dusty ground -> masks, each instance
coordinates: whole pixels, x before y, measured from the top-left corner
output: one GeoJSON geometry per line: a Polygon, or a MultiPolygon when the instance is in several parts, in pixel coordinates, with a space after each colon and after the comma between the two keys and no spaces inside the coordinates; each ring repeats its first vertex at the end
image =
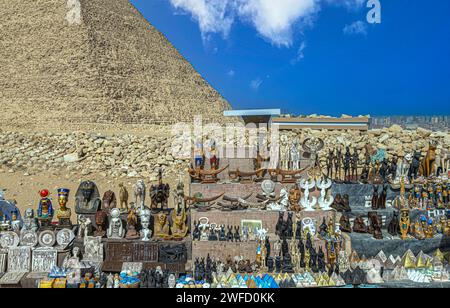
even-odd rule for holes
{"type": "MultiPolygon", "coordinates": [[[[43,189],[47,189],[51,192],[51,196],[54,200],[55,211],[57,207],[57,188],[67,188],[71,190],[70,195],[70,200],[68,205],[72,210],[72,220],[75,221],[74,208],[75,206],[74,201],[77,188],[82,180],[92,180],[97,184],[101,198],[106,190],[114,190],[118,199],[119,183],[124,183],[130,195],[129,202],[133,201],[134,197],[132,191],[132,186],[138,179],[125,178],[115,181],[97,175],[90,175],[86,177],[75,175],[67,177],[63,174],[59,174],[56,172],[46,172],[39,174],[27,176],[22,172],[9,173],[8,171],[2,170],[0,173],[0,189],[5,190],[5,198],[9,200],[12,199],[16,200],[18,207],[22,213],[26,208],[30,207],[37,210],[39,200],[39,196],[38,192],[43,189]]],[[[171,178],[165,177],[162,181],[171,185],[171,190],[174,190],[178,182],[178,178],[173,177],[171,178]]],[[[147,186],[146,203],[149,203],[149,193],[150,185],[158,183],[156,182],[150,182],[144,179],[147,186]]],[[[188,176],[183,179],[185,186],[185,193],[188,194],[188,176]]],[[[171,195],[169,206],[173,208],[173,198],[171,195]]]]}

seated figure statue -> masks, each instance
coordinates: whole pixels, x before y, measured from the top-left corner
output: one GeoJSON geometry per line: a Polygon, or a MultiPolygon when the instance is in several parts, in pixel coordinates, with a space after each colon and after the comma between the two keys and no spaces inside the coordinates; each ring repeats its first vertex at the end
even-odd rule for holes
{"type": "Polygon", "coordinates": [[[186,223],[187,221],[186,209],[183,207],[180,214],[177,214],[177,210],[176,209],[172,210],[172,220],[171,233],[173,237],[173,239],[181,239],[185,238],[188,232],[188,228],[186,223]]]}
{"type": "Polygon", "coordinates": [[[158,213],[154,228],[155,237],[168,240],[172,238],[170,235],[170,227],[169,222],[167,218],[167,215],[163,213],[158,213]]]}

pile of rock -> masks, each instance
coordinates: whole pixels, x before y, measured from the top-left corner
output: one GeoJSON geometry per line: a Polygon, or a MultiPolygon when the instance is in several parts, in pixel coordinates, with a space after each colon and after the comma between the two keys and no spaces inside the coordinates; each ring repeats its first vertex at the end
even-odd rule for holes
{"type": "Polygon", "coordinates": [[[167,174],[176,174],[186,168],[188,161],[176,159],[171,155],[172,137],[120,135],[109,136],[98,134],[74,133],[36,133],[0,132],[0,168],[9,172],[23,172],[28,175],[44,171],[55,171],[65,170],[69,174],[80,174],[84,176],[93,173],[99,174],[104,177],[143,177],[155,180],[160,167],[166,170],[167,174]]]}

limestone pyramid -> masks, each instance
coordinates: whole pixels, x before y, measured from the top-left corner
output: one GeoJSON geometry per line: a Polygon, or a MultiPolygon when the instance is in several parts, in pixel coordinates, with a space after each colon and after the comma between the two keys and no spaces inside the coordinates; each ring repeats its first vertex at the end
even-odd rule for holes
{"type": "Polygon", "coordinates": [[[202,114],[205,121],[221,122],[223,111],[231,108],[217,91],[213,89],[159,31],[150,24],[128,0],[1,0],[0,5],[0,65],[2,72],[0,76],[0,103],[2,107],[0,122],[24,126],[35,123],[44,125],[64,127],[67,123],[144,124],[167,124],[180,121],[190,122],[195,115],[202,114]],[[73,19],[73,11],[79,11],[79,19],[73,19]]]}

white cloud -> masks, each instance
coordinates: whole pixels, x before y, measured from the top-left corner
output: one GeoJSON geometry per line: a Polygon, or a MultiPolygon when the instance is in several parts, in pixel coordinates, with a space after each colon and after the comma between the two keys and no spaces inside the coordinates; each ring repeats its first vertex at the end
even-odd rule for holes
{"type": "Polygon", "coordinates": [[[233,0],[169,0],[173,7],[182,11],[190,13],[193,19],[198,23],[203,39],[208,39],[208,34],[215,33],[219,33],[223,35],[223,37],[227,37],[235,18],[232,15],[232,11],[229,7],[233,0]]]}
{"type": "Polygon", "coordinates": [[[291,60],[291,64],[294,65],[301,61],[303,58],[304,60],[304,51],[306,48],[307,47],[305,42],[302,42],[297,52],[297,54],[295,58],[291,60]]]}
{"type": "Polygon", "coordinates": [[[250,83],[250,87],[254,92],[258,91],[260,87],[263,82],[264,81],[260,79],[262,78],[258,78],[256,79],[251,81],[250,83]]]}
{"type": "Polygon", "coordinates": [[[235,75],[235,71],[231,69],[231,70],[228,71],[227,75],[231,77],[233,77],[235,75]]]}
{"type": "Polygon", "coordinates": [[[293,46],[294,34],[306,26],[311,25],[315,17],[320,10],[322,4],[342,6],[350,10],[357,9],[361,7],[366,0],[168,0],[174,8],[181,12],[189,14],[198,24],[204,40],[207,41],[211,34],[219,34],[226,38],[230,33],[233,23],[238,19],[252,25],[261,37],[273,44],[279,47],[288,47],[293,46]]]}
{"type": "Polygon", "coordinates": [[[288,47],[292,45],[294,25],[298,23],[308,23],[310,16],[319,9],[317,0],[279,0],[275,1],[271,0],[240,0],[238,7],[238,12],[241,17],[250,21],[254,26],[260,35],[275,45],[288,47]]]}
{"type": "Polygon", "coordinates": [[[368,28],[367,23],[366,23],[362,21],[356,21],[349,25],[346,25],[343,29],[344,34],[350,35],[355,34],[360,34],[366,36],[367,34],[368,28]]]}

